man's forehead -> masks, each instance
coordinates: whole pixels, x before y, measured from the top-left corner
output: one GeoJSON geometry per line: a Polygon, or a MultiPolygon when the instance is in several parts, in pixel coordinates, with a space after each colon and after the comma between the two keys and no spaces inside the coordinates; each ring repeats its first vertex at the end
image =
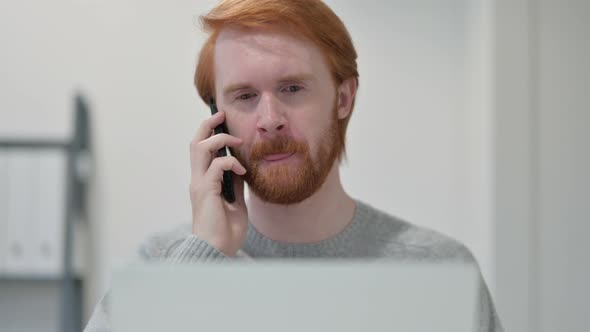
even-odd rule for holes
{"type": "Polygon", "coordinates": [[[229,57],[229,59],[241,56],[273,55],[286,58],[296,58],[303,61],[312,61],[314,57],[322,55],[319,49],[310,41],[304,38],[295,36],[292,32],[285,28],[275,26],[271,26],[267,28],[244,28],[232,27],[224,28],[219,34],[216,41],[215,50],[215,55],[216,59],[229,57]]]}
{"type": "Polygon", "coordinates": [[[320,48],[307,39],[293,35],[293,33],[280,28],[272,29],[255,29],[225,28],[218,36],[215,48],[215,58],[214,62],[217,92],[223,95],[239,89],[261,84],[272,84],[289,81],[316,81],[319,75],[331,75],[320,48]]]}

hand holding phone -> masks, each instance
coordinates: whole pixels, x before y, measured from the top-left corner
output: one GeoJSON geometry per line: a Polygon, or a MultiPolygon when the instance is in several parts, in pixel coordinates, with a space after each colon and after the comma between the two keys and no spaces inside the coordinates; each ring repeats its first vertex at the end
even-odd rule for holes
{"type": "MultiPolygon", "coordinates": [[[[222,188],[222,194],[224,198],[227,202],[232,203],[235,201],[235,195],[233,186],[232,177],[231,171],[223,171],[222,188]]],[[[227,126],[226,126],[225,121],[214,129],[216,135],[223,133],[228,134],[227,126]]],[[[229,147],[225,146],[218,150],[218,157],[232,156],[229,147]]],[[[218,111],[214,100],[211,96],[209,107],[210,105],[211,114],[213,117],[218,111]]]]}
{"type": "Polygon", "coordinates": [[[230,148],[237,148],[242,144],[242,140],[228,134],[225,125],[225,112],[217,110],[214,100],[210,100],[210,106],[213,115],[202,122],[190,146],[191,175],[190,188],[190,194],[192,213],[192,233],[228,256],[234,256],[243,244],[248,228],[248,216],[247,209],[244,199],[244,185],[241,176],[245,174],[246,170],[235,157],[231,156],[230,148]]]}

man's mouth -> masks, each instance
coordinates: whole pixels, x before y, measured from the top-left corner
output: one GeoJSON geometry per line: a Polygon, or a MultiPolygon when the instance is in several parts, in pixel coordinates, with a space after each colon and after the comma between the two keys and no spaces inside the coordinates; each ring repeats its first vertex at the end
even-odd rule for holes
{"type": "Polygon", "coordinates": [[[270,162],[274,162],[284,160],[290,157],[294,154],[294,152],[290,152],[288,153],[281,153],[265,155],[263,158],[264,161],[270,162]]]}

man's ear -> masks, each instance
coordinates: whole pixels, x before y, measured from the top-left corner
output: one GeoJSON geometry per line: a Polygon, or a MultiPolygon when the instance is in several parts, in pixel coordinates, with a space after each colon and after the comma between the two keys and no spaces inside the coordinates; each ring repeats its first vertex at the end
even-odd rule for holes
{"type": "Polygon", "coordinates": [[[350,114],[352,110],[353,102],[356,95],[357,89],[357,82],[356,78],[352,77],[351,78],[344,80],[337,89],[337,109],[338,119],[343,119],[347,118],[350,114]]]}

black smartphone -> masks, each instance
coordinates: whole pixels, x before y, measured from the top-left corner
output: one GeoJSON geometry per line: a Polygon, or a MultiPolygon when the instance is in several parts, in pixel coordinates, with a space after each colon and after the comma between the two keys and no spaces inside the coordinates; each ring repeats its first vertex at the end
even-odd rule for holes
{"type": "MultiPolygon", "coordinates": [[[[227,202],[232,203],[235,201],[235,195],[234,191],[231,171],[223,171],[222,188],[222,194],[224,198],[227,202]]],[[[225,133],[228,134],[227,126],[224,121],[214,129],[215,134],[225,133]]],[[[224,148],[219,149],[217,153],[218,157],[231,156],[230,149],[226,146],[222,147],[224,148]]],[[[214,98],[210,97],[210,103],[211,115],[217,114],[218,110],[214,98]]]]}

